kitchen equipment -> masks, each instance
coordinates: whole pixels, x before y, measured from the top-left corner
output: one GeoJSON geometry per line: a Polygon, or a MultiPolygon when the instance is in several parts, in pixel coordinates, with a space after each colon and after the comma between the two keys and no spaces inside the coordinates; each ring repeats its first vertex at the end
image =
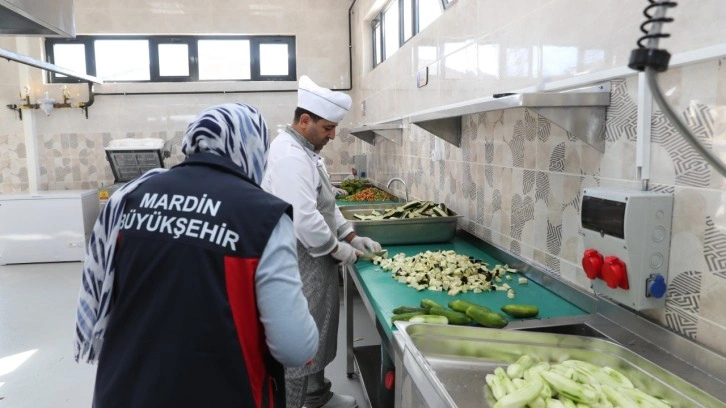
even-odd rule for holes
{"type": "Polygon", "coordinates": [[[85,260],[85,247],[99,213],[99,202],[96,190],[69,190],[65,191],[46,191],[30,194],[0,194],[0,264],[33,263],[44,262],[81,261],[85,260]]]}
{"type": "Polygon", "coordinates": [[[0,35],[20,36],[20,35],[70,38],[75,37],[75,25],[73,0],[36,1],[32,0],[0,0],[0,35]]]}
{"type": "Polygon", "coordinates": [[[495,404],[485,381],[485,376],[493,372],[496,367],[503,367],[514,362],[524,353],[549,362],[560,362],[566,359],[578,359],[613,368],[621,372],[631,379],[635,386],[650,393],[667,399],[676,407],[719,407],[724,405],[715,398],[672,372],[611,341],[595,338],[560,334],[527,332],[462,326],[419,324],[404,322],[395,322],[398,329],[394,335],[396,373],[396,406],[409,407],[490,407],[495,404]]]}
{"type": "Polygon", "coordinates": [[[106,200],[119,188],[129,181],[152,169],[164,167],[163,159],[169,157],[170,153],[163,139],[157,138],[142,138],[138,139],[130,138],[112,140],[105,149],[106,156],[114,176],[114,184],[110,186],[102,187],[97,191],[102,204],[105,204],[106,200]]]}
{"type": "Polygon", "coordinates": [[[149,170],[156,168],[163,167],[163,158],[168,156],[168,151],[164,153],[164,140],[156,138],[146,138],[138,139],[129,138],[112,140],[105,149],[107,157],[114,175],[115,181],[124,183],[139,176],[149,170]]]}
{"type": "Polygon", "coordinates": [[[673,195],[657,192],[609,188],[587,188],[583,190],[581,220],[583,229],[585,249],[582,259],[582,266],[596,293],[607,296],[622,304],[637,310],[659,308],[664,306],[668,272],[673,204],[673,195]]]}
{"type": "Polygon", "coordinates": [[[383,245],[391,245],[414,244],[448,242],[454,237],[458,219],[463,217],[452,212],[450,216],[413,218],[401,219],[369,220],[356,220],[353,214],[369,212],[375,209],[382,212],[399,207],[401,204],[377,204],[371,205],[348,206],[340,209],[345,218],[351,221],[358,235],[369,237],[383,245]]]}

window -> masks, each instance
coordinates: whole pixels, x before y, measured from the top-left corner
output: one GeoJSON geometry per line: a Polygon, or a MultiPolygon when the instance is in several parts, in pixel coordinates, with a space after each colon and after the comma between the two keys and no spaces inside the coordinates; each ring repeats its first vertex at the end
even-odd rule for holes
{"type": "MultiPolygon", "coordinates": [[[[201,81],[296,81],[295,36],[289,36],[79,36],[73,39],[49,38],[45,39],[47,59],[50,63],[77,72],[99,77],[106,82],[156,82],[201,81]]],[[[49,73],[49,82],[77,82],[81,81],[59,74],[49,73]]]]}
{"type": "Polygon", "coordinates": [[[374,65],[377,65],[383,61],[382,54],[382,28],[379,20],[376,20],[373,29],[374,65]]]}
{"type": "MultiPolygon", "coordinates": [[[[86,67],[85,48],[83,44],[57,44],[54,46],[55,54],[57,55],[56,64],[67,69],[81,73],[86,72],[86,67]]],[[[66,77],[65,75],[57,74],[60,77],[66,77]]]]}
{"type": "Polygon", "coordinates": [[[181,77],[190,76],[189,51],[189,45],[183,43],[179,44],[171,43],[159,43],[157,46],[159,66],[159,76],[164,78],[181,77]]]}
{"type": "Polygon", "coordinates": [[[199,69],[199,80],[247,80],[251,79],[250,59],[250,44],[249,40],[198,40],[198,47],[199,69]]]}
{"type": "Polygon", "coordinates": [[[424,29],[443,13],[445,5],[456,0],[394,0],[387,3],[380,13],[372,22],[373,64],[376,66],[393,55],[404,43],[424,29]]]}
{"type": "Polygon", "coordinates": [[[384,45],[385,59],[388,59],[400,46],[399,8],[397,3],[393,3],[383,14],[383,24],[384,45]]]}
{"type": "Polygon", "coordinates": [[[402,4],[402,14],[403,28],[402,32],[403,36],[403,42],[405,42],[409,39],[414,35],[413,12],[414,14],[413,5],[413,0],[403,0],[401,4],[402,4]]]}
{"type": "Polygon", "coordinates": [[[146,81],[150,80],[149,47],[149,40],[94,40],[94,46],[96,61],[96,76],[111,82],[116,81],[146,81]]]}
{"type": "Polygon", "coordinates": [[[435,20],[442,14],[441,4],[439,0],[418,0],[419,6],[419,31],[423,30],[435,20]]]}

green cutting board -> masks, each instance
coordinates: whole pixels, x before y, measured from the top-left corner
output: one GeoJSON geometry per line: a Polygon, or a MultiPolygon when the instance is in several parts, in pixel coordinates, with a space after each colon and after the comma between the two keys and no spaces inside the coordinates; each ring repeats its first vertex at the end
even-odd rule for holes
{"type": "MultiPolygon", "coordinates": [[[[386,271],[368,261],[360,260],[354,266],[354,272],[360,281],[362,288],[370,302],[381,325],[385,330],[390,341],[392,326],[390,321],[393,309],[399,306],[418,306],[423,298],[431,299],[445,306],[453,299],[463,299],[500,311],[500,307],[510,303],[531,304],[539,306],[539,319],[544,319],[588,314],[585,311],[531,280],[521,286],[518,282],[519,274],[512,274],[512,280],[501,279],[515,290],[515,298],[509,299],[506,291],[494,291],[478,293],[467,293],[450,296],[444,291],[440,292],[425,290],[419,291],[395,280],[390,271],[386,271]]],[[[452,241],[447,243],[387,246],[389,258],[401,253],[411,256],[424,251],[452,250],[487,262],[490,268],[503,263],[459,237],[455,237],[452,241]]],[[[523,320],[506,316],[509,321],[523,320]]]]}

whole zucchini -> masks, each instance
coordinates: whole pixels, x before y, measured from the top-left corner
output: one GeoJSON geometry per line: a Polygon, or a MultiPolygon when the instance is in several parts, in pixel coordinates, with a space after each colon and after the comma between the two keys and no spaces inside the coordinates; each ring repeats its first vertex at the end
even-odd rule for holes
{"type": "Polygon", "coordinates": [[[502,314],[495,312],[488,312],[477,307],[473,306],[467,309],[466,314],[468,316],[476,322],[483,326],[491,328],[500,328],[504,327],[509,323],[506,319],[502,314]]]}
{"type": "Polygon", "coordinates": [[[430,299],[425,298],[420,301],[420,305],[422,309],[423,308],[427,310],[431,309],[433,307],[437,307],[444,308],[443,306],[436,302],[430,299]]]}
{"type": "Polygon", "coordinates": [[[437,315],[425,314],[423,315],[418,315],[411,318],[408,321],[415,323],[422,323],[443,324],[448,324],[448,320],[445,316],[437,315]]]}
{"type": "Polygon", "coordinates": [[[404,306],[401,306],[394,308],[392,312],[395,314],[399,314],[417,312],[424,312],[427,310],[425,309],[420,307],[404,306]]]}
{"type": "Polygon", "coordinates": [[[450,324],[459,325],[467,325],[471,323],[471,318],[464,313],[439,307],[434,306],[429,310],[429,314],[445,316],[450,324]]]}
{"type": "Polygon", "coordinates": [[[448,303],[448,307],[458,312],[465,313],[468,308],[472,306],[478,307],[491,312],[491,309],[481,305],[461,299],[455,299],[448,303]]]}
{"type": "Polygon", "coordinates": [[[395,321],[400,320],[408,321],[411,318],[415,316],[422,315],[426,313],[425,311],[421,311],[417,312],[412,312],[408,313],[394,314],[391,318],[392,325],[395,321]]]}
{"type": "Polygon", "coordinates": [[[501,307],[502,311],[511,316],[517,318],[526,318],[533,317],[537,316],[539,312],[538,307],[534,305],[514,304],[508,304],[501,307]]]}

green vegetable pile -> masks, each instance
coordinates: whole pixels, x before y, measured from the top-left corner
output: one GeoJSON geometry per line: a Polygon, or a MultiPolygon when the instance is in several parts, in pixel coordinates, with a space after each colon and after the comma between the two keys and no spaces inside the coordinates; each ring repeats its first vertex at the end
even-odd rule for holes
{"type": "Polygon", "coordinates": [[[370,182],[366,179],[346,179],[341,182],[340,188],[346,191],[350,195],[355,194],[366,188],[371,187],[370,182]]]}
{"type": "Polygon", "coordinates": [[[553,364],[539,361],[528,355],[523,355],[514,363],[505,368],[497,367],[493,374],[486,374],[485,379],[492,396],[496,402],[493,408],[534,407],[561,407],[565,408],[586,407],[618,407],[631,408],[644,407],[665,408],[672,407],[669,401],[651,395],[635,387],[630,379],[618,371],[610,367],[601,367],[585,361],[572,359],[553,364]]]}
{"type": "MultiPolygon", "coordinates": [[[[352,214],[356,220],[373,220],[396,219],[416,218],[437,217],[446,217],[454,214],[442,203],[437,204],[431,201],[414,200],[398,207],[386,210],[382,212],[378,210],[374,210],[352,214]]],[[[396,198],[389,195],[391,200],[396,198]]]]}
{"type": "MultiPolygon", "coordinates": [[[[474,323],[488,328],[503,328],[509,323],[505,316],[484,306],[461,299],[456,299],[448,302],[448,308],[430,299],[423,298],[418,306],[400,306],[393,309],[394,316],[390,319],[392,324],[399,320],[423,323],[466,325],[474,323]]],[[[509,304],[501,307],[502,311],[513,317],[526,318],[538,316],[539,308],[533,305],[509,304]]]]}
{"type": "Polygon", "coordinates": [[[340,201],[351,202],[368,202],[387,201],[391,201],[396,198],[390,194],[375,187],[368,187],[356,193],[351,195],[345,196],[339,199],[340,201]]]}

